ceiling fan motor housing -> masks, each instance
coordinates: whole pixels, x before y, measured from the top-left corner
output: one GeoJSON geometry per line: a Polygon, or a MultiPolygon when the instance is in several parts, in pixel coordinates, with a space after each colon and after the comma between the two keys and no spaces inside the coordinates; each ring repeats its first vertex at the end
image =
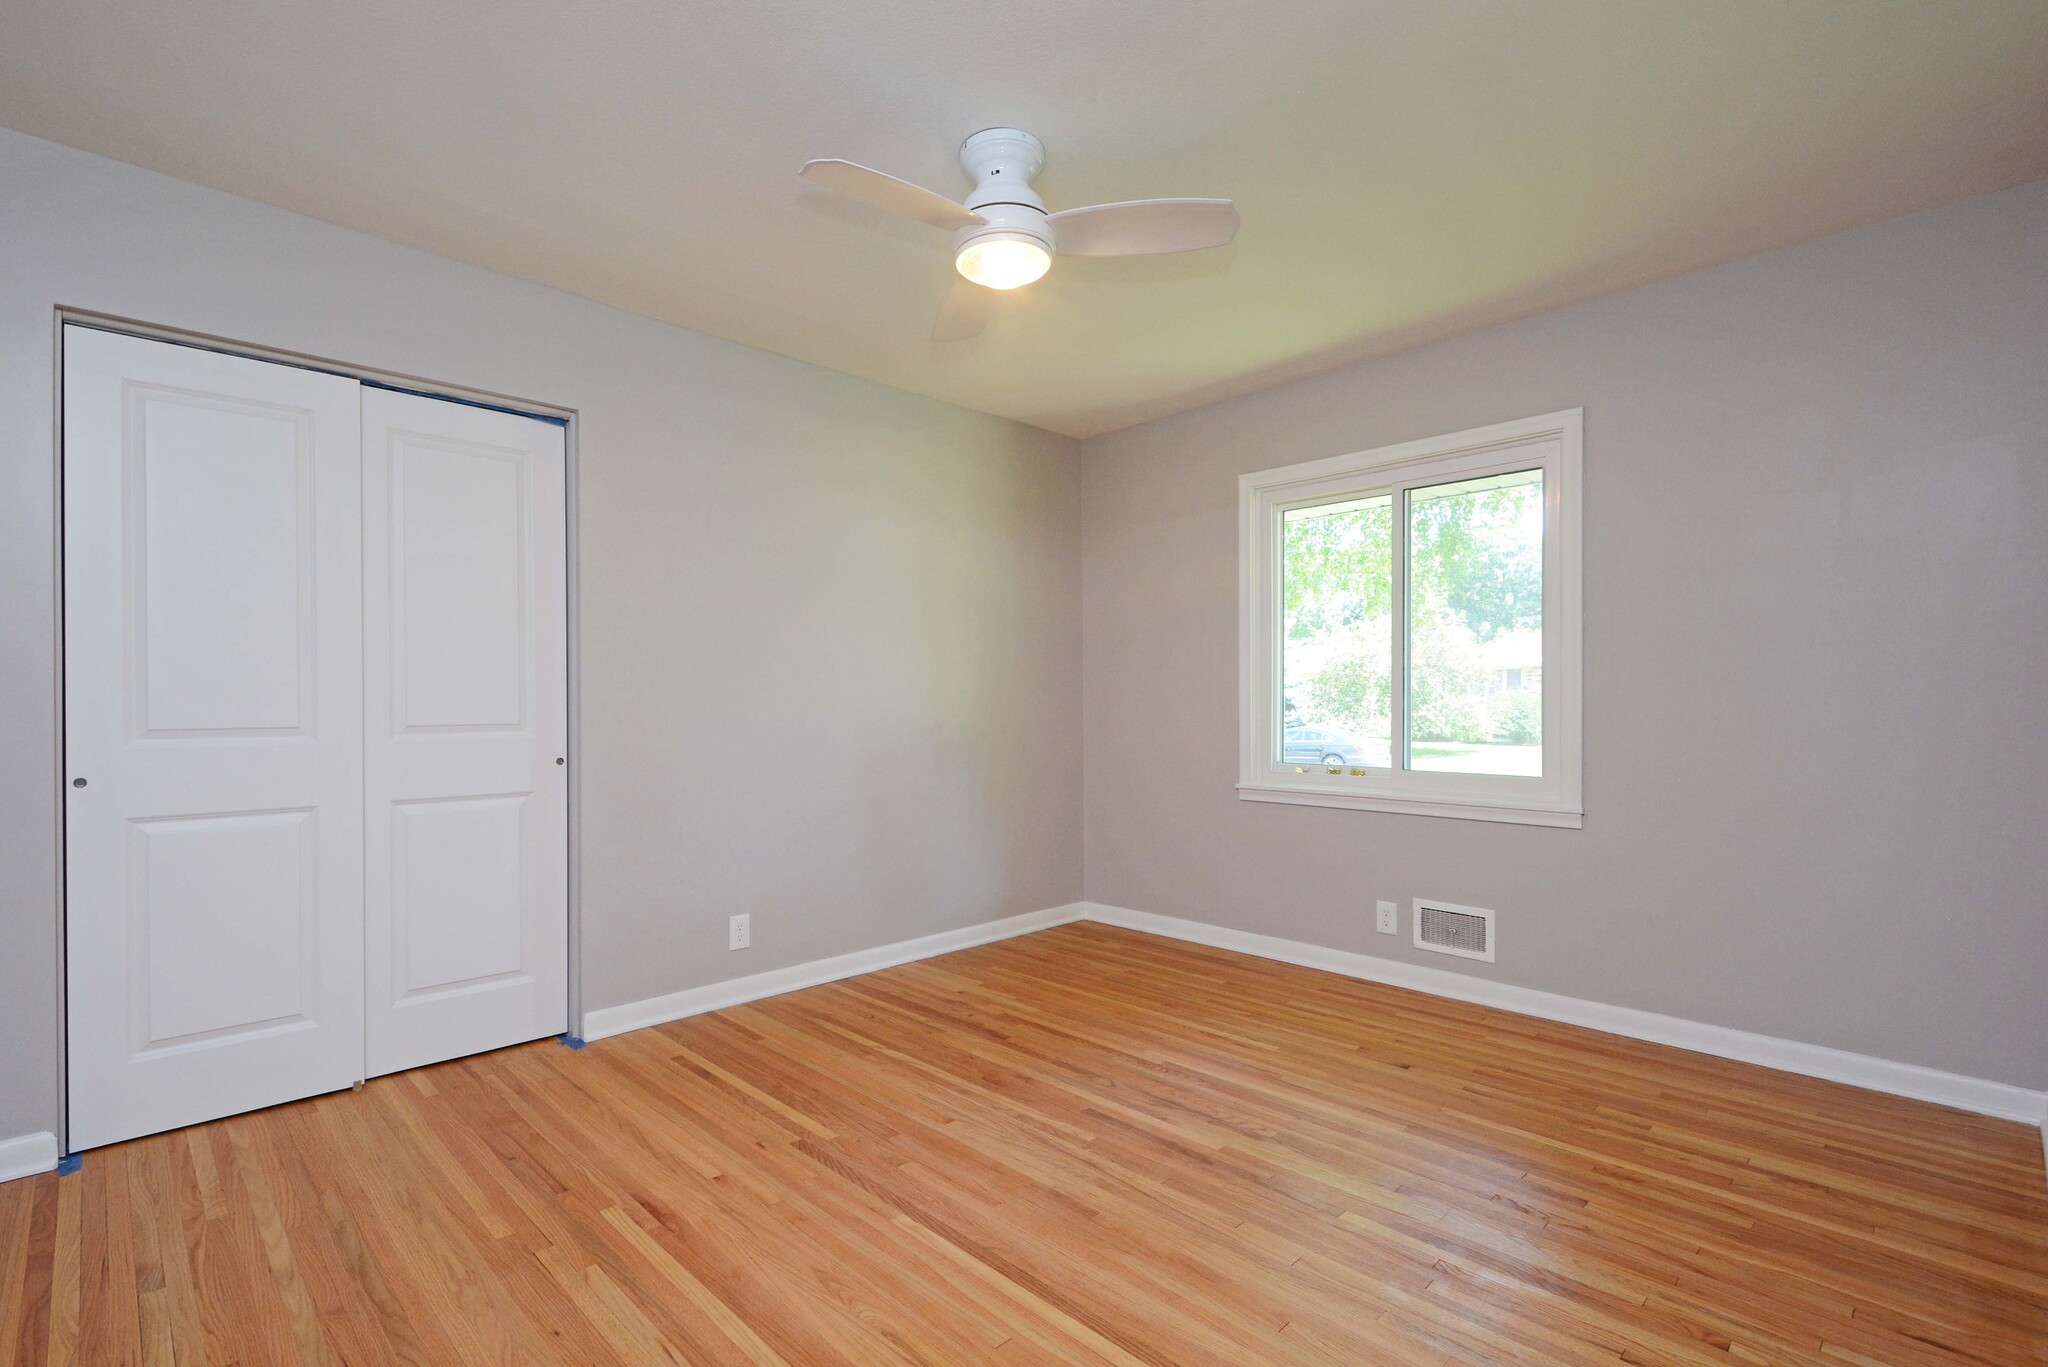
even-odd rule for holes
{"type": "Polygon", "coordinates": [[[1050,255],[1056,248],[1055,235],[1041,199],[1029,183],[1045,163],[1044,145],[1030,133],[1010,128],[990,128],[969,136],[960,147],[960,165],[975,186],[964,205],[987,221],[957,229],[954,242],[955,255],[973,243],[989,239],[1020,238],[1036,242],[1050,255]]]}

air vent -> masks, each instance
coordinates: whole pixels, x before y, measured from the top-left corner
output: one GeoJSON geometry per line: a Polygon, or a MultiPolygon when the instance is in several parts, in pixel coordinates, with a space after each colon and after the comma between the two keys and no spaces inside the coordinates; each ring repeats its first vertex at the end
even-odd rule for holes
{"type": "Polygon", "coordinates": [[[1413,906],[1414,944],[1420,949],[1490,962],[1495,961],[1494,911],[1416,899],[1413,906]]]}

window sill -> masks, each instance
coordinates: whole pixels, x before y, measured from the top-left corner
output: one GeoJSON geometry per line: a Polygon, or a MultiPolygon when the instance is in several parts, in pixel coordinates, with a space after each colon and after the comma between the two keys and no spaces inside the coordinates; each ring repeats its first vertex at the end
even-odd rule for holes
{"type": "Polygon", "coordinates": [[[1583,809],[1491,804],[1416,799],[1289,786],[1240,783],[1236,787],[1240,800],[1318,806],[1562,828],[1578,829],[1583,827],[1583,809]]]}

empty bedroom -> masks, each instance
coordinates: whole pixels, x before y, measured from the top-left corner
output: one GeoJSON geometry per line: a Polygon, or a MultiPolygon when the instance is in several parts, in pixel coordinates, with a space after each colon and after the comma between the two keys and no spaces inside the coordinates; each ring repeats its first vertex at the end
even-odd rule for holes
{"type": "Polygon", "coordinates": [[[2048,5],[2038,0],[1019,0],[770,0],[756,5],[13,0],[0,8],[0,1367],[722,1364],[2048,1367],[2048,5]]]}

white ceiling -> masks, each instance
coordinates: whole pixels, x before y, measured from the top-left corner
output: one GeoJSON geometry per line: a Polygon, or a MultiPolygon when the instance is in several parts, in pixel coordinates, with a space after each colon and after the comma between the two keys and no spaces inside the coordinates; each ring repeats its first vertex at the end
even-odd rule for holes
{"type": "Polygon", "coordinates": [[[2048,175],[2048,4],[2040,0],[1273,0],[757,0],[753,3],[520,0],[8,0],[0,22],[0,124],[551,285],[623,308],[1068,434],[1086,435],[1477,326],[2048,175]],[[1171,194],[1235,197],[1245,218],[1237,244],[1217,252],[1135,261],[1062,261],[979,341],[935,348],[928,330],[951,271],[946,234],[837,200],[797,178],[806,158],[846,156],[953,195],[966,190],[953,155],[964,134],[997,123],[1031,129],[1050,151],[1038,187],[1052,207],[1171,194]]]}

